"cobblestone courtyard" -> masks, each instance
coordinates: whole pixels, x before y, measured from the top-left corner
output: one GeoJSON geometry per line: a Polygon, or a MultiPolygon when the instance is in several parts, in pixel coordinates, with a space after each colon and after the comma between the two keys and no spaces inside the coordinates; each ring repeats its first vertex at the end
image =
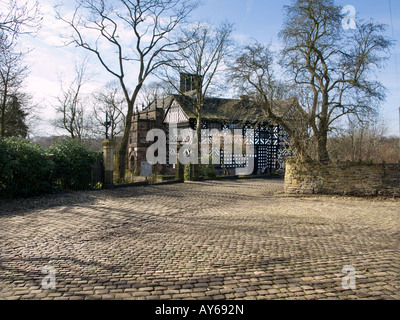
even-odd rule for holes
{"type": "Polygon", "coordinates": [[[245,180],[190,183],[76,193],[25,200],[0,202],[0,299],[400,299],[400,267],[399,240],[400,202],[396,200],[365,199],[332,197],[290,197],[283,194],[283,183],[278,180],[245,180]],[[352,265],[356,272],[356,289],[345,290],[342,286],[343,266],[352,265]],[[55,269],[56,289],[42,289],[42,279],[47,275],[41,271],[45,265],[55,269]]]}

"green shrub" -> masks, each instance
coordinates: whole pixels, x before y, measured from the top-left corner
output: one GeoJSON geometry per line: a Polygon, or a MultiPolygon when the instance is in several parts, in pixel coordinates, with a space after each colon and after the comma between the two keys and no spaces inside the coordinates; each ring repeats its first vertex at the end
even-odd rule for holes
{"type": "Polygon", "coordinates": [[[188,164],[184,166],[184,180],[186,181],[190,181],[191,179],[191,169],[192,171],[191,167],[192,165],[193,164],[189,163],[188,164]]]}
{"type": "Polygon", "coordinates": [[[0,139],[0,197],[6,197],[36,195],[43,193],[51,192],[55,190],[65,190],[69,189],[78,190],[93,188],[97,188],[96,181],[92,181],[92,169],[95,162],[101,160],[101,153],[93,150],[80,141],[70,140],[64,140],[47,149],[22,138],[9,138],[7,139],[0,139]]]}
{"type": "MultiPolygon", "coordinates": [[[[201,158],[199,158],[198,172],[198,176],[199,178],[212,179],[216,177],[215,167],[212,163],[212,158],[210,155],[210,164],[201,164],[201,158]]],[[[192,164],[190,163],[187,165],[185,165],[184,170],[184,177],[185,181],[189,181],[190,180],[190,176],[191,168],[192,164]]]]}
{"type": "Polygon", "coordinates": [[[101,153],[94,150],[89,147],[82,142],[77,140],[67,139],[59,142],[55,145],[49,148],[49,151],[52,155],[52,159],[54,163],[54,170],[52,176],[56,189],[65,190],[63,189],[84,190],[93,187],[91,179],[92,167],[95,162],[101,160],[101,153]]]}
{"type": "Polygon", "coordinates": [[[216,177],[215,167],[212,163],[212,156],[210,156],[209,159],[209,164],[202,165],[204,164],[199,165],[199,176],[202,177],[210,179],[212,179],[216,177]]]}
{"type": "Polygon", "coordinates": [[[35,144],[33,144],[26,140],[21,138],[0,139],[0,196],[5,197],[34,195],[50,191],[52,187],[51,174],[54,167],[52,162],[45,148],[35,144]]]}

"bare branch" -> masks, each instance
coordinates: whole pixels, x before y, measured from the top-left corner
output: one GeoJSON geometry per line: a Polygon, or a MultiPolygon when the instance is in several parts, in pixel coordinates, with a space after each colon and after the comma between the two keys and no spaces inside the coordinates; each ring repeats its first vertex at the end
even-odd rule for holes
{"type": "Polygon", "coordinates": [[[177,43],[169,41],[171,34],[187,17],[198,5],[198,0],[187,1],[179,0],[164,0],[160,1],[148,0],[121,0],[117,1],[101,0],[78,0],[73,16],[68,18],[63,16],[57,8],[57,17],[68,25],[72,32],[67,43],[83,48],[95,56],[105,70],[117,79],[125,98],[126,108],[125,121],[126,119],[124,134],[120,148],[119,165],[120,177],[123,178],[125,171],[125,162],[127,155],[127,151],[134,105],[140,91],[147,78],[159,68],[167,62],[162,58],[162,53],[174,51],[177,43]],[[133,90],[129,89],[125,71],[128,63],[137,67],[138,74],[133,90]],[[113,49],[109,50],[110,44],[113,49]]]}
{"type": "Polygon", "coordinates": [[[14,0],[1,0],[0,2],[2,9],[0,12],[0,32],[3,32],[7,34],[12,38],[15,38],[22,34],[35,34],[39,31],[42,18],[40,15],[39,7],[39,3],[40,2],[36,1],[32,4],[26,0],[25,2],[14,0]]]}

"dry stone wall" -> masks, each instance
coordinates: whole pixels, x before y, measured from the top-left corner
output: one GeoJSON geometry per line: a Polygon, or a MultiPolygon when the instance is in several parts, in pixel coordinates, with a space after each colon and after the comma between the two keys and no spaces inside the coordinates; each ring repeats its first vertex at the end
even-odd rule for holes
{"type": "Polygon", "coordinates": [[[381,196],[400,197],[400,164],[377,164],[343,163],[325,165],[318,163],[307,163],[289,162],[286,165],[285,182],[285,192],[289,194],[332,194],[362,196],[381,196]]]}

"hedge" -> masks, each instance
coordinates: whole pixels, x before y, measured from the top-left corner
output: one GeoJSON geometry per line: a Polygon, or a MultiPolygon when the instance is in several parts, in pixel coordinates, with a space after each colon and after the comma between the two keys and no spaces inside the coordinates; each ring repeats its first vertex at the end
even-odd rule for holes
{"type": "Polygon", "coordinates": [[[94,151],[81,142],[70,140],[64,140],[49,148],[45,148],[21,138],[11,138],[7,139],[0,139],[0,197],[29,196],[52,192],[56,190],[62,190],[73,189],[78,190],[90,188],[92,164],[101,159],[101,153],[94,151]]]}
{"type": "Polygon", "coordinates": [[[49,151],[55,164],[55,167],[52,173],[52,180],[56,188],[63,190],[68,189],[79,190],[86,189],[91,186],[91,177],[92,167],[95,162],[101,160],[101,154],[88,147],[83,143],[77,140],[72,140],[64,140],[49,148],[49,151]]]}
{"type": "Polygon", "coordinates": [[[50,179],[51,173],[54,168],[54,164],[46,154],[46,150],[42,147],[31,143],[23,139],[17,138],[12,138],[4,140],[0,140],[0,195],[4,197],[19,195],[23,196],[33,194],[38,194],[51,191],[51,181],[50,179]]]}

